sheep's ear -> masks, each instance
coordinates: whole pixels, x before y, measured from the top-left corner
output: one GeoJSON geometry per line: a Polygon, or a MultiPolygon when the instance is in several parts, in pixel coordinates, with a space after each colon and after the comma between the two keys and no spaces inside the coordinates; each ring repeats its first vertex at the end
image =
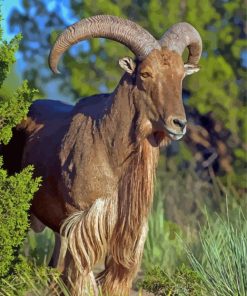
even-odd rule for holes
{"type": "Polygon", "coordinates": [[[132,58],[128,57],[125,57],[121,59],[120,58],[119,63],[120,67],[128,73],[131,74],[135,71],[136,65],[136,64],[132,58]]]}
{"type": "Polygon", "coordinates": [[[199,71],[200,69],[200,67],[192,64],[185,64],[184,66],[185,72],[185,76],[193,74],[199,71]]]}

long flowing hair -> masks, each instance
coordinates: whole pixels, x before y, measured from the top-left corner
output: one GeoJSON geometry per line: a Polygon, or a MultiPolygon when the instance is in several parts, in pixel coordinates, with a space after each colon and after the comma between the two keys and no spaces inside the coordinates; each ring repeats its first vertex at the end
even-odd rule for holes
{"type": "MultiPolygon", "coordinates": [[[[133,269],[133,273],[135,272],[142,256],[142,251],[146,236],[146,223],[148,214],[150,210],[153,198],[153,186],[156,166],[158,155],[158,148],[153,148],[145,139],[142,144],[139,144],[136,150],[132,155],[119,182],[118,191],[116,196],[105,198],[99,198],[94,203],[87,211],[81,211],[73,214],[65,220],[61,228],[61,235],[67,238],[69,252],[72,259],[69,264],[68,272],[68,276],[75,295],[79,295],[83,292],[86,285],[93,286],[91,272],[93,267],[98,261],[106,256],[110,257],[116,264],[129,270],[133,269]]],[[[108,273],[108,266],[99,276],[100,281],[104,281],[108,273]]],[[[105,284],[110,286],[110,282],[105,284]]],[[[135,274],[132,274],[132,280],[135,274]]],[[[126,283],[127,286],[131,283],[126,283]]]]}
{"type": "Polygon", "coordinates": [[[138,247],[144,225],[146,222],[152,204],[153,196],[153,191],[156,163],[157,163],[158,149],[152,147],[147,140],[144,140],[137,150],[120,181],[118,194],[117,213],[117,220],[111,238],[111,253],[115,261],[127,268],[131,268],[135,263],[139,252],[138,247]]]}

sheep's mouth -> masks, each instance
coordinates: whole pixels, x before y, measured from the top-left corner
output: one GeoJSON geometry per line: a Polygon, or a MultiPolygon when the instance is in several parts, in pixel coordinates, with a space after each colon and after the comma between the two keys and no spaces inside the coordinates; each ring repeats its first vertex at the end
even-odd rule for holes
{"type": "Polygon", "coordinates": [[[171,129],[166,126],[164,127],[168,136],[171,140],[175,140],[176,141],[181,139],[186,133],[186,128],[185,126],[182,132],[177,132],[171,129]]]}
{"type": "Polygon", "coordinates": [[[168,139],[176,141],[181,139],[184,135],[184,133],[175,133],[171,131],[167,130],[163,130],[165,131],[156,131],[150,134],[148,138],[152,146],[157,147],[161,147],[166,144],[166,143],[168,139]]]}
{"type": "Polygon", "coordinates": [[[168,130],[167,133],[170,138],[170,139],[175,140],[179,140],[183,137],[185,133],[175,133],[168,130]]]}

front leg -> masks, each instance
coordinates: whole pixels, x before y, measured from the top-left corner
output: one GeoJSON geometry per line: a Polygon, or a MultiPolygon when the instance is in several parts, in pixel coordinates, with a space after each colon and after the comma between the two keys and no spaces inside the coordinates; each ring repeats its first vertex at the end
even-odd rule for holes
{"type": "Polygon", "coordinates": [[[100,274],[96,280],[101,288],[103,295],[108,296],[127,296],[130,294],[130,290],[132,286],[132,282],[138,270],[139,265],[139,261],[129,269],[115,262],[113,258],[109,256],[106,263],[105,270],[100,274]]]}
{"type": "MultiPolygon", "coordinates": [[[[141,262],[143,251],[145,241],[147,233],[147,223],[145,223],[142,228],[142,231],[134,252],[131,257],[131,261],[125,261],[118,262],[111,254],[107,256],[105,264],[105,270],[99,274],[96,280],[101,288],[104,295],[109,296],[127,296],[130,294],[130,290],[132,286],[132,283],[138,271],[141,262]]],[[[124,246],[119,242],[118,244],[114,244],[114,246],[118,246],[119,249],[115,253],[119,254],[124,253],[124,246]]],[[[121,258],[125,258],[122,255],[121,258]]]]}

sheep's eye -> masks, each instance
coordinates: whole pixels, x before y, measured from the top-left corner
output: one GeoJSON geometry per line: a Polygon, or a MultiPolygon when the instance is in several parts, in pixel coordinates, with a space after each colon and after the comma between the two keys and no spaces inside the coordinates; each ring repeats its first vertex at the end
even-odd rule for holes
{"type": "Polygon", "coordinates": [[[140,73],[140,75],[143,79],[144,78],[152,77],[151,73],[147,72],[144,72],[140,73]]]}

